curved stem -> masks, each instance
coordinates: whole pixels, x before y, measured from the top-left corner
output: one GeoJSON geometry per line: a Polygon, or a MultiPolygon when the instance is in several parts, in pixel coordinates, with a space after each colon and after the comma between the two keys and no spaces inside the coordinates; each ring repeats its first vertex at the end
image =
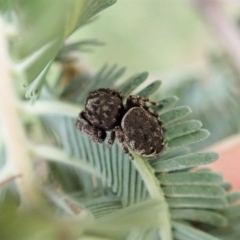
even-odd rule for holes
{"type": "Polygon", "coordinates": [[[79,112],[83,110],[83,106],[71,103],[64,103],[60,101],[51,101],[39,100],[33,104],[22,102],[19,103],[19,108],[24,111],[31,113],[42,115],[47,114],[53,114],[77,118],[79,112]]]}
{"type": "Polygon", "coordinates": [[[67,154],[67,153],[62,150],[52,146],[44,145],[29,144],[29,150],[34,154],[39,157],[40,157],[49,161],[55,162],[61,164],[63,164],[77,168],[78,168],[91,174],[94,174],[99,177],[103,177],[100,174],[96,173],[96,171],[91,165],[80,160],[81,161],[76,161],[76,159],[70,158],[67,154]]]}
{"type": "Polygon", "coordinates": [[[132,152],[134,158],[133,162],[136,168],[140,174],[141,175],[149,194],[151,198],[156,199],[160,201],[162,211],[158,214],[161,214],[161,218],[162,220],[160,228],[160,235],[162,240],[171,240],[172,238],[172,228],[170,215],[168,206],[164,196],[164,194],[160,186],[160,182],[159,181],[155,176],[154,170],[153,169],[149,164],[146,159],[143,158],[137,155],[132,152]]]}
{"type": "Polygon", "coordinates": [[[22,175],[18,178],[16,180],[21,200],[22,207],[38,208],[42,201],[42,197],[38,189],[34,172],[32,159],[30,159],[27,144],[24,128],[20,120],[20,116],[18,112],[18,101],[17,97],[12,80],[9,55],[8,52],[8,47],[6,38],[4,30],[4,23],[0,17],[0,74],[1,78],[0,83],[0,108],[1,126],[3,130],[4,143],[6,148],[7,157],[8,163],[13,169],[13,175],[22,175]]]}

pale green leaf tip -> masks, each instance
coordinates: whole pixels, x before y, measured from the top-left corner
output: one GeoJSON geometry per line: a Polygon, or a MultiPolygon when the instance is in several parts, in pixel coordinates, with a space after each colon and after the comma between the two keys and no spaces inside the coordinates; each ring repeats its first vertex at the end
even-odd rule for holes
{"type": "Polygon", "coordinates": [[[146,72],[143,72],[139,75],[141,75],[146,78],[149,76],[149,72],[145,71],[146,72]]]}
{"type": "Polygon", "coordinates": [[[180,99],[176,96],[174,95],[171,97],[173,98],[177,101],[180,99]]]}
{"type": "Polygon", "coordinates": [[[202,141],[209,137],[210,136],[210,132],[209,131],[205,129],[200,129],[202,130],[198,130],[200,131],[204,134],[202,135],[206,135],[200,140],[202,141]]]}
{"type": "Polygon", "coordinates": [[[208,154],[208,159],[215,160],[215,161],[219,159],[219,154],[216,152],[206,152],[207,156],[208,154]]]}
{"type": "Polygon", "coordinates": [[[174,104],[180,99],[176,96],[171,96],[171,103],[174,104]]]}

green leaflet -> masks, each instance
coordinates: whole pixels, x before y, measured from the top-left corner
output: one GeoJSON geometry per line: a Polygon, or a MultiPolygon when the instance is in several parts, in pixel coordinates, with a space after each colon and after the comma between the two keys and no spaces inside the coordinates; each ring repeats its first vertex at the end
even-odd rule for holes
{"type": "Polygon", "coordinates": [[[110,197],[108,198],[104,197],[106,198],[98,198],[86,201],[86,203],[84,204],[92,213],[95,217],[96,218],[98,218],[104,215],[108,214],[117,210],[121,209],[122,207],[121,203],[118,198],[116,199],[110,197]]]}
{"type": "Polygon", "coordinates": [[[141,96],[146,98],[147,97],[151,95],[152,94],[157,91],[161,84],[161,81],[157,80],[159,81],[155,81],[144,88],[144,89],[137,93],[137,95],[141,96]]]}
{"type": "Polygon", "coordinates": [[[155,110],[157,113],[161,113],[164,112],[174,106],[175,104],[178,100],[179,99],[175,96],[169,96],[171,97],[167,97],[159,101],[155,101],[159,104],[160,104],[160,107],[159,107],[152,105],[151,104],[151,108],[155,110]]]}
{"type": "Polygon", "coordinates": [[[198,165],[202,165],[211,163],[217,160],[218,158],[218,154],[213,152],[202,152],[198,153],[194,153],[177,157],[170,159],[162,161],[159,161],[153,165],[157,173],[158,172],[169,172],[177,170],[186,169],[198,166],[198,165]]]}
{"type": "MultiPolygon", "coordinates": [[[[175,105],[175,104],[178,100],[179,99],[175,96],[172,96],[165,98],[157,102],[161,105],[162,105],[162,108],[160,110],[161,111],[171,107],[175,105]]],[[[156,109],[158,110],[160,109],[153,106],[154,109],[156,110],[156,109]]]]}
{"type": "MultiPolygon", "coordinates": [[[[50,83],[50,85],[47,84],[46,88],[47,88],[52,84],[51,79],[53,78],[52,73],[55,72],[56,76],[60,76],[59,72],[61,72],[60,67],[59,65],[54,64],[55,59],[54,59],[58,51],[61,46],[61,39],[57,38],[52,41],[52,42],[48,43],[37,51],[37,52],[32,55],[22,63],[21,62],[22,68],[22,70],[20,65],[20,68],[24,74],[25,79],[28,83],[24,85],[27,85],[32,83],[32,85],[41,74],[40,69],[46,70],[44,69],[51,65],[51,67],[46,71],[45,78],[42,80],[47,81],[47,79],[50,83]],[[55,68],[60,70],[57,71],[55,70],[53,71],[51,70],[55,68]],[[49,70],[50,68],[50,75],[48,75],[49,70]]],[[[41,90],[41,86],[38,87],[39,91],[41,90]]]]}
{"type": "MultiPolygon", "coordinates": [[[[80,89],[84,88],[84,86],[86,86],[90,80],[91,79],[90,76],[86,75],[85,75],[80,78],[73,79],[71,85],[66,86],[62,91],[60,94],[60,97],[72,101],[72,99],[77,99],[75,98],[79,97],[79,94],[77,90],[80,89]]],[[[54,87],[57,88],[59,87],[59,81],[61,81],[62,76],[63,72],[59,77],[58,82],[57,80],[54,87]]]]}
{"type": "Polygon", "coordinates": [[[90,19],[101,11],[107,8],[117,2],[117,0],[103,0],[105,1],[99,0],[91,0],[89,1],[88,1],[86,9],[84,11],[83,15],[81,19],[81,22],[82,24],[90,20],[90,19]]]}
{"type": "Polygon", "coordinates": [[[214,185],[221,184],[223,180],[223,178],[220,174],[212,172],[207,173],[203,172],[184,172],[182,173],[172,173],[164,175],[164,174],[159,175],[158,178],[160,181],[162,185],[184,185],[182,184],[189,185],[214,185]]]}
{"type": "Polygon", "coordinates": [[[240,220],[240,206],[239,204],[237,205],[231,206],[227,208],[224,212],[224,213],[226,216],[227,217],[230,219],[236,219],[240,220]]]}
{"type": "Polygon", "coordinates": [[[41,88],[41,85],[38,83],[40,78],[42,82],[43,81],[45,80],[45,77],[50,67],[54,57],[57,53],[61,45],[61,40],[60,38],[56,38],[49,42],[44,45],[36,51],[30,56],[25,59],[19,64],[19,68],[20,72],[24,73],[25,80],[25,84],[26,88],[29,84],[34,85],[36,90],[41,88]]]}
{"type": "Polygon", "coordinates": [[[168,128],[165,135],[167,141],[171,140],[171,139],[185,135],[195,132],[201,128],[202,127],[202,123],[199,121],[195,120],[191,120],[189,121],[183,122],[181,123],[168,128]]]}
{"type": "Polygon", "coordinates": [[[117,79],[119,79],[125,72],[126,68],[124,67],[119,68],[119,67],[116,63],[114,66],[108,67],[106,71],[103,72],[105,73],[101,75],[97,75],[94,80],[95,80],[95,82],[94,87],[92,83],[93,89],[94,90],[100,88],[112,88],[117,79]]]}
{"type": "Polygon", "coordinates": [[[35,99],[38,98],[39,94],[39,89],[43,86],[45,79],[47,73],[50,67],[52,62],[50,61],[46,66],[41,73],[38,74],[38,75],[32,83],[27,87],[26,94],[25,93],[26,98],[31,98],[35,99]]]}
{"type": "Polygon", "coordinates": [[[198,171],[196,172],[201,173],[203,173],[206,172],[204,173],[208,172],[208,173],[212,171],[210,168],[206,168],[204,167],[196,170],[198,171]]]}
{"type": "Polygon", "coordinates": [[[89,92],[90,92],[99,88],[109,88],[113,87],[114,82],[122,76],[125,71],[125,68],[118,68],[117,64],[110,67],[108,65],[104,65],[93,77],[89,77],[86,80],[84,76],[82,80],[86,83],[83,86],[81,83],[81,78],[79,81],[79,85],[81,88],[76,92],[74,102],[80,102],[78,103],[84,102],[89,92]],[[79,94],[79,91],[81,91],[81,94],[79,94]]]}
{"type": "Polygon", "coordinates": [[[166,197],[188,197],[207,198],[225,198],[226,196],[226,192],[219,186],[213,186],[215,185],[210,186],[202,185],[193,186],[189,185],[176,185],[178,186],[173,186],[163,187],[163,190],[166,197]]]}
{"type": "Polygon", "coordinates": [[[226,226],[228,223],[227,219],[222,215],[216,212],[204,210],[194,209],[172,209],[171,212],[171,216],[173,220],[186,220],[190,221],[199,222],[212,225],[212,226],[221,227],[226,226]]]}
{"type": "Polygon", "coordinates": [[[217,209],[221,210],[227,207],[228,205],[227,200],[224,198],[216,198],[218,199],[210,198],[200,198],[182,197],[170,197],[172,198],[167,198],[167,201],[170,207],[173,208],[195,208],[210,209],[217,210],[217,209]]]}
{"type": "Polygon", "coordinates": [[[174,230],[174,236],[179,240],[185,240],[189,239],[194,240],[221,240],[208,234],[202,231],[196,229],[183,223],[174,222],[173,224],[174,230]]]}
{"type": "Polygon", "coordinates": [[[146,80],[148,76],[148,72],[144,72],[142,73],[136,74],[131,77],[124,82],[126,83],[123,83],[123,84],[119,86],[119,88],[123,93],[124,91],[125,96],[127,96],[136,88],[146,80]]]}
{"type": "Polygon", "coordinates": [[[208,131],[203,129],[202,129],[195,132],[191,133],[190,134],[175,138],[167,142],[167,147],[171,149],[174,148],[178,148],[184,146],[185,146],[201,141],[205,139],[210,135],[208,131]]]}
{"type": "Polygon", "coordinates": [[[164,124],[165,127],[169,124],[181,119],[188,115],[191,111],[190,107],[182,106],[170,110],[161,114],[160,113],[160,118],[164,124]]]}
{"type": "Polygon", "coordinates": [[[239,200],[240,200],[240,192],[232,192],[227,195],[227,200],[228,200],[230,204],[235,202],[239,200]]]}
{"type": "Polygon", "coordinates": [[[96,39],[86,39],[88,40],[83,40],[77,41],[73,43],[64,44],[59,51],[57,56],[56,59],[63,60],[71,57],[69,56],[68,55],[72,52],[81,50],[82,51],[88,51],[92,48],[89,47],[96,46],[100,46],[104,45],[104,43],[96,39]]]}
{"type": "Polygon", "coordinates": [[[228,191],[232,188],[232,184],[229,182],[224,182],[220,185],[227,191],[228,191]]]}

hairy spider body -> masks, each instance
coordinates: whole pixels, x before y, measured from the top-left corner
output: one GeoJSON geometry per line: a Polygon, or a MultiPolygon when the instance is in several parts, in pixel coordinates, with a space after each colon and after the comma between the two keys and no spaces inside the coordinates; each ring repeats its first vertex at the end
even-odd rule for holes
{"type": "Polygon", "coordinates": [[[121,124],[121,119],[124,113],[124,107],[122,101],[122,93],[118,91],[114,90],[104,89],[100,89],[90,93],[86,99],[85,110],[84,114],[87,121],[93,126],[102,130],[103,130],[107,131],[112,129],[117,125],[121,124]]]}
{"type": "Polygon", "coordinates": [[[147,157],[155,156],[159,154],[163,147],[163,134],[162,127],[159,123],[157,119],[144,109],[139,107],[133,107],[125,114],[121,122],[121,126],[123,130],[126,143],[130,146],[131,149],[139,155],[147,157]]]}
{"type": "Polygon", "coordinates": [[[94,142],[101,143],[106,139],[106,131],[112,131],[107,145],[112,146],[116,137],[117,137],[122,146],[125,153],[132,157],[132,156],[128,148],[130,147],[136,154],[147,157],[152,157],[156,156],[160,153],[164,146],[163,129],[161,121],[155,111],[145,103],[150,103],[159,107],[162,107],[160,105],[145,98],[135,95],[130,95],[126,100],[126,106],[123,105],[123,94],[121,91],[101,88],[93,92],[90,92],[86,99],[85,106],[85,111],[82,111],[79,115],[76,125],[78,129],[90,137],[94,142]],[[82,120],[86,122],[85,125],[82,120]]]}

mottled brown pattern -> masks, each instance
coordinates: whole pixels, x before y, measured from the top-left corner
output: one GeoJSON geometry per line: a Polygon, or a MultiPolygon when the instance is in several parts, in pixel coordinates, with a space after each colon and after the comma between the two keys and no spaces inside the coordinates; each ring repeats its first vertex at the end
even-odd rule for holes
{"type": "Polygon", "coordinates": [[[108,142],[109,148],[113,145],[116,138],[118,139],[125,153],[132,157],[131,153],[129,151],[130,148],[139,155],[149,157],[157,156],[163,148],[164,144],[164,139],[162,123],[157,113],[146,104],[150,104],[161,107],[159,104],[148,99],[135,95],[130,95],[126,100],[126,106],[123,105],[123,94],[121,91],[109,89],[99,89],[88,94],[85,105],[85,111],[80,112],[76,125],[76,127],[97,143],[102,143],[106,137],[106,131],[111,131],[110,137],[108,142]]]}
{"type": "Polygon", "coordinates": [[[123,130],[124,134],[125,140],[130,147],[139,155],[148,156],[148,157],[158,155],[161,151],[163,147],[163,135],[162,128],[159,124],[156,118],[155,118],[149,113],[145,109],[138,107],[134,107],[129,110],[125,115],[122,121],[121,126],[123,130]]]}
{"type": "Polygon", "coordinates": [[[109,130],[113,129],[116,125],[120,124],[120,121],[122,117],[124,109],[122,102],[122,101],[119,97],[114,95],[110,95],[109,93],[104,91],[99,91],[101,92],[96,92],[90,93],[86,100],[85,109],[85,115],[88,120],[91,124],[97,128],[104,130],[109,130]]]}

